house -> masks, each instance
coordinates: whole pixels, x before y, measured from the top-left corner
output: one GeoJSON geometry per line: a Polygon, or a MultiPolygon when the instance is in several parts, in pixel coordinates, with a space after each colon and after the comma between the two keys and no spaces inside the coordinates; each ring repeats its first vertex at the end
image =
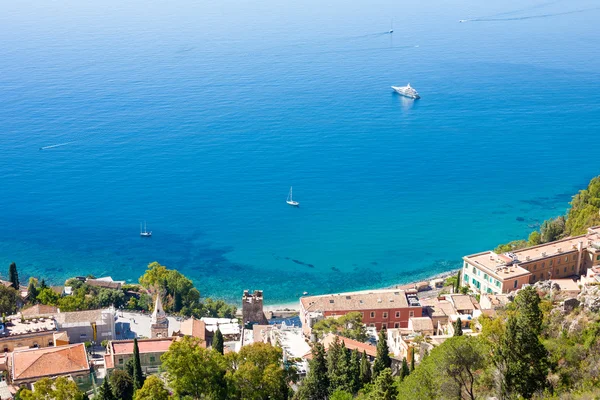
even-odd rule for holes
{"type": "Polygon", "coordinates": [[[31,388],[32,384],[43,378],[70,377],[84,390],[91,385],[91,375],[88,357],[84,344],[74,344],[65,346],[53,347],[38,349],[26,349],[13,351],[9,358],[9,363],[10,379],[13,385],[31,388]]]}
{"type": "Polygon", "coordinates": [[[475,318],[481,315],[481,309],[475,298],[471,296],[459,294],[442,295],[436,298],[421,299],[426,315],[431,318],[434,330],[434,335],[445,335],[452,329],[451,325],[455,323],[459,317],[464,329],[470,329],[471,321],[475,318]]]}
{"type": "Polygon", "coordinates": [[[432,319],[426,316],[427,317],[414,317],[409,319],[408,326],[408,330],[415,334],[419,334],[424,336],[428,336],[433,335],[435,331],[433,326],[432,319]]]}
{"type": "Polygon", "coordinates": [[[95,287],[108,289],[115,290],[120,290],[122,285],[120,282],[115,282],[111,280],[93,279],[87,279],[85,283],[90,286],[95,287]]]}
{"type": "Polygon", "coordinates": [[[104,340],[111,340],[115,338],[115,309],[112,307],[105,309],[70,312],[59,312],[55,317],[56,324],[58,330],[67,332],[72,343],[80,343],[88,341],[94,341],[98,343],[104,340]]]}
{"type": "Polygon", "coordinates": [[[589,229],[585,235],[564,238],[560,240],[502,254],[497,254],[491,251],[487,251],[463,257],[462,282],[480,293],[506,293],[519,289],[526,284],[533,284],[539,281],[569,278],[568,277],[586,275],[587,271],[600,265],[600,225],[589,229]]]}
{"type": "MultiPolygon", "coordinates": [[[[159,370],[161,363],[160,357],[167,352],[170,346],[173,342],[175,338],[156,338],[152,339],[142,339],[138,340],[138,345],[142,370],[147,374],[155,373],[159,370]]],[[[134,340],[115,340],[108,342],[107,351],[104,357],[105,361],[105,366],[107,370],[116,369],[124,369],[127,361],[133,357],[134,340]]]]}
{"type": "Polygon", "coordinates": [[[300,317],[305,335],[310,337],[312,326],[322,318],[339,317],[351,312],[361,312],[363,323],[369,327],[373,327],[378,330],[388,328],[406,328],[410,317],[422,317],[422,307],[415,292],[396,289],[387,289],[315,296],[300,297],[300,317]]]}
{"type": "Polygon", "coordinates": [[[376,358],[377,354],[377,350],[376,346],[340,336],[333,334],[327,334],[321,342],[325,349],[326,352],[337,338],[340,342],[343,342],[346,348],[350,350],[358,350],[362,354],[364,351],[371,362],[376,358]]]}
{"type": "Polygon", "coordinates": [[[6,323],[0,323],[0,349],[6,353],[21,348],[43,348],[57,345],[57,338],[60,340],[54,320],[48,317],[30,318],[25,319],[18,315],[14,315],[6,318],[6,323]]]}
{"type": "Polygon", "coordinates": [[[187,319],[180,324],[179,331],[173,332],[173,336],[189,336],[194,337],[200,340],[200,345],[205,348],[212,345],[213,332],[207,330],[205,321],[200,320],[193,317],[187,319]]]}
{"type": "Polygon", "coordinates": [[[480,302],[479,300],[480,306],[482,311],[489,311],[487,310],[495,311],[503,308],[507,306],[510,301],[507,295],[503,294],[484,294],[480,296],[480,302]]]}
{"type": "Polygon", "coordinates": [[[552,283],[559,287],[558,288],[561,295],[574,297],[578,295],[581,291],[581,290],[577,282],[572,279],[552,279],[552,283]]]}
{"type": "Polygon", "coordinates": [[[47,318],[51,318],[58,313],[58,308],[54,306],[48,305],[37,304],[31,307],[21,310],[20,313],[24,318],[43,317],[47,318]]]}

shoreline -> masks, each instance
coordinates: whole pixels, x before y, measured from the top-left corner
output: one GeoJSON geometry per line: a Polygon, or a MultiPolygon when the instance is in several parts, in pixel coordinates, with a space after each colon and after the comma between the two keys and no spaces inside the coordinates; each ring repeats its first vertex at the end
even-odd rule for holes
{"type": "MultiPolygon", "coordinates": [[[[404,284],[400,284],[383,287],[369,289],[350,291],[352,292],[336,292],[336,294],[341,293],[347,293],[366,292],[376,290],[397,289],[404,290],[413,289],[418,285],[422,283],[427,283],[437,279],[445,279],[454,275],[459,271],[457,269],[436,274],[425,279],[414,281],[404,284]]],[[[296,312],[300,312],[299,300],[294,302],[264,305],[263,309],[266,312],[286,311],[288,312],[292,311],[296,312]]],[[[434,294],[438,294],[440,290],[435,288],[428,290],[419,292],[421,298],[426,298],[433,297],[434,294]],[[431,294],[431,296],[427,296],[427,294],[431,294]]],[[[311,297],[311,294],[306,295],[311,297]]]]}

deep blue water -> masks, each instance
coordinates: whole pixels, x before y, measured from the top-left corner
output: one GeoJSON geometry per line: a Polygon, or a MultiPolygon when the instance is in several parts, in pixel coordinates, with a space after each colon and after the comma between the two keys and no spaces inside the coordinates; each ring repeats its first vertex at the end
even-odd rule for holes
{"type": "Polygon", "coordinates": [[[526,236],[540,221],[565,212],[572,194],[600,172],[600,46],[599,11],[592,0],[482,2],[477,0],[415,2],[384,0],[279,2],[275,1],[109,1],[0,2],[0,266],[16,261],[23,276],[34,275],[58,282],[72,275],[90,273],[135,281],[153,260],[190,275],[203,294],[237,300],[244,289],[264,289],[267,303],[294,301],[303,290],[315,293],[377,287],[406,282],[458,267],[463,255],[493,248],[498,243],[526,236]],[[389,86],[409,83],[419,90],[423,99],[413,103],[393,94],[389,86]],[[294,209],[284,204],[290,185],[302,207],[294,209]],[[154,237],[146,240],[139,238],[139,222],[145,220],[154,237]],[[39,151],[40,147],[71,142],[65,146],[39,151]],[[386,35],[393,17],[395,33],[386,35]]]}

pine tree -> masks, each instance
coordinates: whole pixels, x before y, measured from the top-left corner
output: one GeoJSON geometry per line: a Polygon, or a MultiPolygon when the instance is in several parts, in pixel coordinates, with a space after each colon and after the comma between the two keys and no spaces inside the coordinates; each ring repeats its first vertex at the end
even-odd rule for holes
{"type": "Polygon", "coordinates": [[[134,338],[133,359],[134,360],[133,365],[133,379],[135,391],[136,390],[140,389],[143,385],[144,380],[141,365],[138,343],[137,338],[134,338]]]}
{"type": "Polygon", "coordinates": [[[345,363],[346,351],[344,343],[340,341],[338,337],[336,336],[333,342],[329,347],[327,353],[327,365],[330,393],[332,393],[339,389],[342,390],[346,390],[347,377],[344,370],[346,365],[345,363]]]}
{"type": "Polygon", "coordinates": [[[370,384],[372,380],[372,375],[371,364],[368,359],[367,355],[365,351],[364,350],[361,358],[360,369],[360,381],[362,386],[367,385],[365,384],[370,384]]]}
{"type": "Polygon", "coordinates": [[[108,376],[105,378],[103,383],[98,391],[98,395],[93,398],[96,400],[116,400],[113,394],[111,386],[110,387],[108,376]]]}
{"type": "Polygon", "coordinates": [[[17,268],[15,261],[10,264],[9,271],[9,280],[11,283],[11,287],[12,287],[17,290],[19,289],[19,280],[17,268]]]}
{"type": "Polygon", "coordinates": [[[406,358],[404,357],[402,361],[402,364],[399,373],[400,380],[404,380],[410,373],[410,371],[406,358]]]}
{"type": "Polygon", "coordinates": [[[387,368],[391,368],[391,359],[389,355],[389,351],[387,343],[386,334],[386,329],[380,329],[379,336],[377,346],[377,355],[375,360],[373,364],[373,377],[377,378],[380,372],[387,368]]]}
{"type": "Polygon", "coordinates": [[[215,332],[212,344],[213,351],[214,350],[222,354],[224,354],[224,339],[222,334],[219,328],[215,332]]]}
{"type": "Polygon", "coordinates": [[[45,281],[45,279],[41,279],[43,280],[41,281],[39,289],[42,290],[47,288],[48,287],[45,281]]]}
{"type": "Polygon", "coordinates": [[[348,374],[350,381],[350,387],[352,393],[356,393],[361,389],[362,385],[360,377],[361,361],[360,354],[356,348],[351,353],[349,369],[348,374]]]}
{"type": "Polygon", "coordinates": [[[457,318],[457,319],[454,324],[454,336],[461,336],[463,335],[462,326],[462,322],[460,318],[457,318]]]}
{"type": "Polygon", "coordinates": [[[312,359],[309,363],[310,366],[309,371],[299,391],[298,396],[300,399],[307,400],[327,400],[329,396],[329,382],[327,370],[327,362],[325,356],[325,350],[322,344],[316,343],[312,349],[312,359]]]}

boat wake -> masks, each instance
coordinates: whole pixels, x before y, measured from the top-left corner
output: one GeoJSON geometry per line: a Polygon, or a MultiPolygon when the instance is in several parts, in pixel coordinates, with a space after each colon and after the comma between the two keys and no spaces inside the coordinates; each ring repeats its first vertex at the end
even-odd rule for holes
{"type": "Polygon", "coordinates": [[[45,150],[59,147],[66,146],[70,144],[75,143],[75,141],[70,141],[72,142],[69,142],[58,144],[41,147],[40,146],[40,150],[45,150]]]}
{"type": "Polygon", "coordinates": [[[505,21],[515,21],[532,19],[536,19],[553,17],[567,15],[592,11],[600,9],[600,7],[595,7],[593,8],[588,8],[569,11],[543,14],[526,16],[516,17],[494,18],[478,18],[466,20],[460,20],[466,22],[482,22],[505,21]]]}

